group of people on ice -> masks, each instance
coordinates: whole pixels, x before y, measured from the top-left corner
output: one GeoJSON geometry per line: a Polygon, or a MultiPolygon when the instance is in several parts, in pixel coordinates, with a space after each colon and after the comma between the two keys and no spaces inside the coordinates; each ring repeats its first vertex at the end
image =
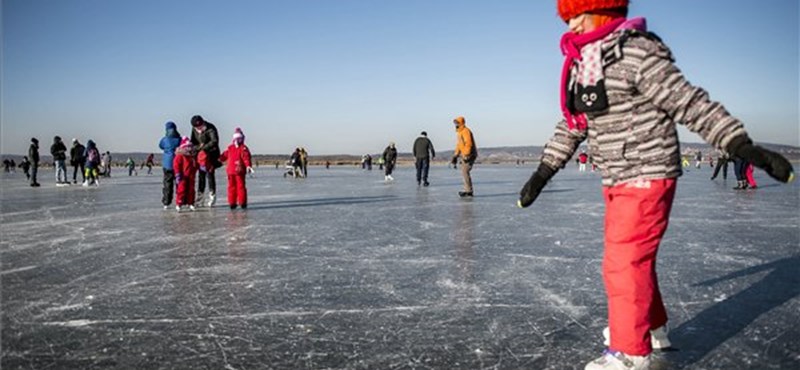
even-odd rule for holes
{"type": "Polygon", "coordinates": [[[174,192],[176,210],[180,212],[185,207],[193,211],[197,205],[212,207],[216,201],[216,170],[227,162],[226,172],[228,181],[227,198],[230,209],[242,208],[246,209],[248,205],[247,198],[246,177],[247,173],[253,173],[250,150],[245,144],[245,136],[240,127],[235,129],[230,143],[224,151],[220,152],[218,131],[215,125],[204,120],[199,114],[191,118],[191,136],[180,136],[175,122],[169,121],[165,123],[165,135],[159,143],[159,148],[163,151],[162,162],[163,171],[162,202],[164,209],[168,209],[172,202],[174,192]],[[208,197],[204,197],[207,183],[208,187],[208,197]],[[197,190],[193,187],[197,178],[197,190]]]}
{"type": "MultiPolygon", "coordinates": [[[[101,167],[103,155],[108,158],[105,165],[106,170],[105,174],[110,177],[110,152],[101,155],[94,142],[90,139],[85,147],[76,139],[72,139],[72,146],[69,151],[69,157],[70,164],[73,168],[72,180],[70,184],[66,163],[67,159],[67,148],[60,136],[55,136],[50,150],[54,163],[57,186],[65,186],[78,183],[77,177],[80,172],[82,186],[99,186],[98,177],[102,174],[97,171],[101,167]]],[[[38,180],[38,170],[40,165],[39,140],[33,137],[28,150],[28,155],[24,157],[19,166],[23,169],[31,187],[40,187],[38,180]]]]}

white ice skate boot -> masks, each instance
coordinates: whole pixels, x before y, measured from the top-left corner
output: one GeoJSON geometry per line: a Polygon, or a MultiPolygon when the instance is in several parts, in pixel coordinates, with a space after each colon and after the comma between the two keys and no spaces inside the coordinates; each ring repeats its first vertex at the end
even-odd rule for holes
{"type": "Polygon", "coordinates": [[[193,205],[189,205],[190,212],[191,211],[195,211],[195,207],[193,205]]]}
{"type": "Polygon", "coordinates": [[[176,205],[175,209],[176,209],[177,212],[181,212],[181,207],[180,205],[176,205]]]}
{"type": "Polygon", "coordinates": [[[646,370],[650,368],[650,356],[633,356],[627,355],[621,352],[617,352],[606,350],[601,357],[594,360],[586,365],[585,370],[646,370]]]}
{"type": "Polygon", "coordinates": [[[88,181],[84,181],[82,184],[83,187],[88,187],[89,185],[88,181]]]}
{"type": "Polygon", "coordinates": [[[203,204],[204,194],[205,193],[201,192],[197,194],[196,198],[195,203],[197,206],[201,206],[203,204]]]}
{"type": "Polygon", "coordinates": [[[208,194],[210,195],[209,196],[207,206],[210,207],[214,206],[216,199],[216,194],[212,192],[208,194]]]}
{"type": "Polygon", "coordinates": [[[389,181],[394,181],[394,178],[390,175],[386,176],[388,177],[389,181]]]}
{"type": "MultiPolygon", "coordinates": [[[[654,329],[650,331],[651,337],[651,345],[654,350],[659,350],[666,349],[671,347],[671,343],[668,337],[668,329],[667,324],[658,328],[654,329]]],[[[610,330],[607,326],[603,331],[604,343],[605,346],[610,346],[610,330]]]]}
{"type": "Polygon", "coordinates": [[[164,205],[163,208],[164,210],[168,210],[169,206],[168,205],[164,205]]]}

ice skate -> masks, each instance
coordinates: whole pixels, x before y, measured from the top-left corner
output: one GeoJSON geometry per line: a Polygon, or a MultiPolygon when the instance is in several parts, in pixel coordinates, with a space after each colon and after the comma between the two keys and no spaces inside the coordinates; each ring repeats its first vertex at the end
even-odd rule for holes
{"type": "Polygon", "coordinates": [[[169,208],[169,206],[168,205],[164,205],[163,208],[163,210],[168,210],[169,208]]]}
{"type": "Polygon", "coordinates": [[[89,185],[89,182],[88,181],[84,181],[81,186],[86,187],[90,186],[89,185]]]}
{"type": "MultiPolygon", "coordinates": [[[[660,327],[652,330],[650,330],[652,348],[655,350],[660,350],[667,349],[671,347],[671,343],[668,337],[668,328],[666,324],[660,327]]],[[[605,327],[602,332],[604,339],[603,343],[606,347],[610,346],[610,331],[609,327],[605,327]]]]}
{"type": "Polygon", "coordinates": [[[424,187],[428,187],[430,184],[428,181],[424,181],[423,184],[424,187]]]}
{"type": "Polygon", "coordinates": [[[473,197],[473,192],[468,192],[462,191],[458,193],[459,197],[465,198],[466,197],[473,197]]]}
{"type": "Polygon", "coordinates": [[[175,209],[176,209],[177,212],[181,212],[181,207],[180,205],[176,205],[175,209]]]}
{"type": "Polygon", "coordinates": [[[196,197],[195,204],[195,205],[200,206],[202,206],[204,197],[204,193],[203,192],[199,192],[196,197]]]}
{"type": "Polygon", "coordinates": [[[189,210],[191,211],[195,211],[195,206],[193,205],[189,205],[189,210]]]}
{"type": "Polygon", "coordinates": [[[208,199],[207,206],[210,207],[214,206],[216,200],[216,196],[215,193],[211,192],[209,195],[208,199]]]}
{"type": "Polygon", "coordinates": [[[620,352],[606,350],[601,357],[594,360],[586,365],[585,370],[646,370],[650,368],[650,356],[630,356],[620,352]]]}

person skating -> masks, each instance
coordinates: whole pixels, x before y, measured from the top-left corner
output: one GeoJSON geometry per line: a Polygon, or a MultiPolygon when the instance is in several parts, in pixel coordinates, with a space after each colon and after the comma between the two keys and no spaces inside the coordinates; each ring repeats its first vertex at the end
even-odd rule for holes
{"type": "Polygon", "coordinates": [[[435,158],[435,151],[432,143],[427,136],[427,132],[423,131],[413,144],[413,154],[415,158],[416,178],[418,186],[421,184],[426,187],[429,186],[428,177],[430,165],[430,161],[435,158]]]}
{"type": "Polygon", "coordinates": [[[722,170],[723,181],[727,179],[728,167],[728,162],[730,162],[730,158],[729,154],[722,150],[719,150],[719,157],[718,155],[716,166],[714,167],[714,171],[711,180],[714,180],[718,175],[721,168],[722,170]]]}
{"type": "Polygon", "coordinates": [[[191,135],[191,141],[199,155],[200,152],[205,153],[207,161],[205,171],[200,171],[198,180],[197,199],[198,204],[203,201],[206,182],[208,183],[209,193],[207,204],[210,207],[214,205],[216,200],[216,191],[215,170],[222,165],[219,162],[220,151],[219,144],[219,137],[217,129],[212,123],[206,121],[199,115],[194,115],[191,120],[191,124],[193,128],[191,135]]]}
{"type": "Polygon", "coordinates": [[[31,144],[28,151],[28,157],[30,161],[31,165],[30,184],[31,187],[41,187],[37,180],[38,168],[40,159],[39,154],[39,142],[37,138],[31,138],[31,144]]]}
{"type": "Polygon", "coordinates": [[[150,153],[147,157],[145,161],[142,165],[142,168],[146,166],[148,168],[147,175],[151,175],[152,173],[152,169],[155,164],[154,161],[154,154],[150,153]]]}
{"type": "Polygon", "coordinates": [[[102,162],[101,155],[98,148],[96,146],[95,142],[90,139],[87,142],[84,154],[85,162],[85,170],[84,181],[82,186],[86,187],[92,185],[99,186],[99,180],[100,172],[99,168],[102,162]]]}
{"type": "Polygon", "coordinates": [[[292,168],[292,174],[293,178],[302,177],[302,156],[300,148],[296,148],[294,152],[290,155],[290,165],[292,168]]]}
{"type": "Polygon", "coordinates": [[[73,168],[73,184],[77,184],[77,175],[79,171],[81,175],[82,179],[81,183],[85,181],[85,156],[84,158],[85,147],[79,142],[77,138],[73,138],[72,142],[72,146],[70,150],[70,163],[73,168]]]}
{"type": "Polygon", "coordinates": [[[138,172],[136,169],[136,165],[134,160],[130,157],[128,157],[126,161],[125,165],[128,169],[129,173],[129,177],[135,174],[137,176],[138,176],[138,172]]]}
{"type": "Polygon", "coordinates": [[[231,210],[236,209],[237,205],[243,209],[247,208],[246,174],[254,172],[251,165],[251,154],[248,147],[245,144],[245,136],[240,128],[236,128],[232,138],[232,142],[219,158],[221,162],[228,162],[226,171],[228,179],[228,203],[231,210]]]}
{"type": "Polygon", "coordinates": [[[588,160],[588,153],[587,155],[585,151],[583,151],[579,154],[578,158],[579,166],[579,170],[580,172],[584,172],[586,171],[586,167],[588,160]]]}
{"type": "Polygon", "coordinates": [[[3,162],[3,168],[5,173],[10,173],[10,171],[11,161],[8,159],[4,159],[3,162]]]}
{"type": "Polygon", "coordinates": [[[102,171],[100,171],[100,175],[106,177],[110,177],[111,175],[111,162],[112,158],[109,151],[106,152],[101,155],[101,163],[102,171]]]}
{"type": "Polygon", "coordinates": [[[732,116],[718,103],[710,101],[705,90],[690,85],[674,64],[671,52],[658,38],[647,32],[644,19],[627,19],[628,0],[558,0],[559,15],[568,23],[569,31],[562,38],[561,48],[566,57],[562,72],[561,105],[564,118],[556,127],[554,135],[544,148],[539,167],[521,190],[518,205],[525,208],[531,205],[549,180],[571,157],[581,142],[587,139],[601,173],[606,210],[603,273],[607,293],[610,346],[601,357],[586,365],[586,369],[649,369],[654,337],[667,339],[664,328],[668,319],[656,279],[655,260],[660,241],[666,231],[677,179],[682,173],[676,123],[682,123],[713,146],[749,160],[782,183],[794,179],[792,165],[780,155],[752,144],[741,122],[732,116]],[[644,134],[634,137],[619,134],[631,127],[644,134]],[[624,156],[619,151],[624,146],[637,154],[634,159],[624,156]]]}
{"type": "Polygon", "coordinates": [[[65,162],[67,149],[60,136],[55,136],[52,144],[50,150],[51,154],[53,158],[56,172],[56,185],[65,185],[69,184],[65,162]]]}
{"type": "Polygon", "coordinates": [[[745,167],[745,178],[749,188],[751,189],[755,189],[757,188],[757,184],[754,175],[754,166],[752,163],[748,162],[745,167]]]}
{"type": "Polygon", "coordinates": [[[471,171],[478,156],[478,152],[472,131],[466,125],[466,120],[462,115],[453,119],[457,136],[456,148],[451,162],[456,169],[459,157],[462,162],[461,170],[464,184],[464,190],[458,193],[460,197],[473,197],[473,189],[471,175],[471,171]]]}
{"type": "Polygon", "coordinates": [[[180,146],[181,138],[176,125],[172,120],[165,123],[165,136],[159,141],[159,147],[162,151],[162,168],[163,172],[162,189],[162,204],[165,210],[171,205],[175,186],[175,174],[173,164],[176,149],[180,146]]]}
{"type": "Polygon", "coordinates": [[[196,174],[198,171],[198,166],[195,157],[196,155],[194,145],[189,137],[185,136],[181,139],[180,146],[176,149],[173,161],[173,169],[175,173],[175,180],[177,185],[176,196],[176,209],[179,213],[183,206],[188,206],[190,210],[194,211],[195,195],[194,183],[196,174]]]}
{"type": "Polygon", "coordinates": [[[385,181],[393,181],[392,173],[396,163],[397,156],[397,152],[394,141],[390,143],[385,149],[382,154],[382,158],[384,162],[385,170],[385,181]]]}
{"type": "Polygon", "coordinates": [[[304,147],[301,147],[300,149],[301,167],[303,178],[307,178],[308,172],[308,154],[304,147]]]}
{"type": "Polygon", "coordinates": [[[30,180],[31,176],[30,172],[31,164],[27,156],[24,156],[18,167],[22,169],[25,175],[27,180],[30,180]]]}

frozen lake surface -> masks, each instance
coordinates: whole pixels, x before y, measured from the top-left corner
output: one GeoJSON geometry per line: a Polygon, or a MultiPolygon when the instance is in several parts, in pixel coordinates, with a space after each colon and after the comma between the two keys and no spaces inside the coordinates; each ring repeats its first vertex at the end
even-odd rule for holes
{"type": "MultiPolygon", "coordinates": [[[[580,369],[603,350],[601,332],[606,323],[606,303],[600,272],[603,206],[599,176],[569,167],[561,172],[529,210],[515,208],[516,195],[534,167],[477,166],[474,172],[476,198],[462,201],[455,193],[462,187],[459,172],[442,167],[432,168],[430,188],[417,189],[410,167],[397,170],[394,183],[385,184],[379,171],[366,172],[353,168],[311,168],[309,179],[283,179],[279,170],[262,167],[249,183],[250,209],[230,212],[223,196],[227,180],[219,173],[220,201],[215,209],[188,213],[161,210],[161,175],[126,177],[120,169],[99,188],[54,187],[52,170],[40,172],[41,189],[30,189],[20,175],[3,174],[1,199],[2,369],[184,368],[197,369],[580,369]]],[[[733,179],[710,181],[710,167],[686,173],[680,180],[670,226],[662,244],[658,262],[661,289],[670,318],[674,350],[657,355],[664,368],[719,369],[800,369],[800,181],[782,187],[758,170],[759,190],[732,191],[733,179]]]]}

